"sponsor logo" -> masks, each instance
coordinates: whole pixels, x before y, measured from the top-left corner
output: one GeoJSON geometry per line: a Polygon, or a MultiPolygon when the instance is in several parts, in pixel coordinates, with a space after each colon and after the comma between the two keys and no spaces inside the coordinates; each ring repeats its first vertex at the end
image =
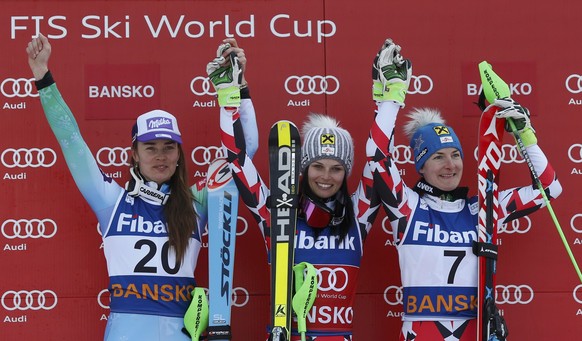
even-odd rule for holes
{"type": "Polygon", "coordinates": [[[336,268],[322,267],[317,269],[318,287],[318,291],[325,292],[330,291],[341,292],[346,289],[348,285],[349,279],[348,273],[346,269],[340,267],[336,268]]]}
{"type": "Polygon", "coordinates": [[[530,286],[526,285],[509,285],[505,286],[501,285],[497,285],[495,288],[496,297],[495,295],[497,305],[498,304],[508,304],[512,305],[519,304],[529,304],[533,300],[534,296],[534,291],[530,286]]]}
{"type": "Polygon", "coordinates": [[[430,243],[445,244],[451,243],[454,244],[472,244],[474,240],[477,240],[477,235],[476,231],[461,231],[463,232],[442,230],[441,229],[439,224],[431,224],[424,222],[416,221],[413,229],[412,240],[417,241],[430,243]]]}
{"type": "MultiPolygon", "coordinates": [[[[516,145],[504,144],[501,147],[501,154],[500,159],[501,163],[509,164],[512,163],[516,163],[520,164],[526,161],[522,158],[516,145]]],[[[475,148],[474,153],[475,160],[478,160],[478,148],[475,148]]]]}
{"type": "Polygon", "coordinates": [[[420,94],[424,95],[430,93],[433,88],[433,82],[430,77],[425,75],[420,75],[418,76],[412,75],[407,94],[420,94]]]}
{"type": "Polygon", "coordinates": [[[515,234],[513,233],[521,234],[525,234],[531,229],[532,225],[531,219],[527,215],[518,219],[513,220],[508,223],[502,224],[498,229],[498,233],[515,234]]]}
{"type": "Polygon", "coordinates": [[[198,96],[202,96],[206,95],[211,96],[215,96],[217,92],[215,92],[212,84],[208,77],[196,76],[198,77],[193,78],[190,84],[190,89],[192,93],[198,96]]]}
{"type": "Polygon", "coordinates": [[[17,220],[9,219],[2,223],[1,232],[4,237],[8,239],[17,239],[15,238],[24,239],[29,238],[33,239],[44,238],[52,238],[57,232],[57,225],[53,219],[21,219],[17,220]]]}
{"type": "Polygon", "coordinates": [[[131,147],[101,147],[96,154],[96,158],[99,165],[104,167],[111,166],[129,166],[130,154],[131,147]]]}
{"type": "Polygon", "coordinates": [[[571,75],[567,77],[565,82],[565,86],[568,91],[573,94],[577,94],[582,92],[582,75],[575,74],[571,74],[571,75]]]}
{"type": "Polygon", "coordinates": [[[392,159],[395,163],[400,164],[414,164],[414,160],[412,150],[412,148],[408,146],[404,145],[396,145],[391,151],[392,159]]]}
{"type": "Polygon", "coordinates": [[[324,94],[329,95],[337,93],[340,87],[339,81],[336,77],[328,75],[326,76],[317,75],[313,76],[303,75],[305,76],[291,76],[287,78],[284,85],[287,92],[292,95],[319,95],[324,94]]]}
{"type": "Polygon", "coordinates": [[[120,232],[124,231],[133,233],[137,232],[144,233],[149,233],[162,234],[166,233],[166,225],[160,220],[153,222],[146,220],[143,216],[139,215],[135,217],[131,214],[121,213],[118,220],[117,225],[117,231],[120,232]],[[126,230],[129,226],[129,231],[126,230]]]}
{"type": "Polygon", "coordinates": [[[85,65],[84,88],[86,92],[85,99],[86,119],[109,119],[113,120],[128,119],[134,120],[136,112],[147,112],[154,108],[159,108],[161,103],[160,89],[160,66],[156,64],[100,64],[98,65],[85,65]]]}
{"type": "Polygon", "coordinates": [[[24,78],[8,78],[3,80],[0,84],[0,91],[4,97],[11,98],[17,97],[21,98],[28,97],[37,97],[40,95],[35,92],[34,81],[36,80],[33,78],[28,79],[24,78]]]}
{"type": "Polygon", "coordinates": [[[26,310],[50,310],[57,306],[58,298],[55,292],[51,290],[37,290],[25,291],[27,290],[14,291],[10,290],[5,292],[2,296],[1,300],[3,308],[10,311],[19,310],[23,311],[26,310]]]}
{"type": "Polygon", "coordinates": [[[403,304],[403,288],[400,286],[395,286],[391,285],[393,286],[388,286],[384,291],[384,298],[385,302],[389,305],[395,306],[399,306],[403,304]]]}
{"type": "Polygon", "coordinates": [[[8,168],[24,168],[28,167],[35,168],[41,167],[48,168],[54,165],[57,159],[57,155],[55,151],[50,148],[21,148],[17,149],[9,148],[4,150],[0,156],[0,160],[3,165],[8,168]]]}
{"type": "Polygon", "coordinates": [[[196,146],[191,153],[191,157],[194,163],[199,166],[204,166],[209,164],[216,159],[225,157],[223,155],[222,147],[216,146],[196,146]]]}
{"type": "Polygon", "coordinates": [[[321,235],[316,238],[311,236],[307,235],[305,231],[300,231],[295,241],[295,247],[301,249],[330,249],[351,250],[355,250],[355,242],[354,244],[355,237],[351,236],[346,236],[340,243],[339,240],[340,240],[339,236],[323,236],[321,235]]]}

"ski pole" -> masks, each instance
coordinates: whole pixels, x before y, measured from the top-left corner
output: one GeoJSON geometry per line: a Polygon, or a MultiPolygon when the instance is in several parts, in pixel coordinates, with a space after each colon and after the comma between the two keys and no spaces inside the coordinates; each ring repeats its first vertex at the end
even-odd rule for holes
{"type": "Polygon", "coordinates": [[[560,236],[566,250],[574,267],[581,282],[582,282],[582,274],[576,261],[558,220],[554,212],[549,199],[547,196],[540,179],[526,150],[525,146],[517,129],[514,123],[512,118],[507,118],[507,120],[514,136],[518,147],[531,172],[535,182],[542,195],[555,226],[560,236]]]}
{"type": "Polygon", "coordinates": [[[307,262],[301,262],[293,267],[294,272],[296,292],[292,300],[292,307],[296,314],[297,320],[298,331],[301,337],[301,341],[306,341],[306,318],[308,312],[312,307],[317,294],[317,271],[313,265],[307,262]]]}

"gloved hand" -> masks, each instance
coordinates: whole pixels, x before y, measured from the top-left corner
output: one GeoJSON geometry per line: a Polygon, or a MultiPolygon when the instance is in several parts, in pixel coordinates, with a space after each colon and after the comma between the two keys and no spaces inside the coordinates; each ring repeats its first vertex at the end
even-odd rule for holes
{"type": "MultiPolygon", "coordinates": [[[[526,147],[537,143],[535,132],[531,124],[529,110],[521,105],[517,102],[509,97],[495,100],[492,105],[499,108],[495,115],[499,118],[507,119],[511,119],[516,129],[526,147]]],[[[513,132],[509,122],[506,122],[505,129],[509,132],[513,132]]]]}
{"type": "Polygon", "coordinates": [[[372,71],[373,87],[373,99],[376,101],[394,101],[404,108],[404,101],[412,74],[412,67],[411,62],[400,55],[401,47],[395,44],[391,39],[387,39],[374,59],[372,71]]]}
{"type": "Polygon", "coordinates": [[[217,57],[212,61],[207,64],[206,70],[210,80],[214,86],[217,94],[219,106],[239,107],[241,102],[240,91],[240,87],[243,79],[242,66],[236,54],[232,52],[225,58],[222,54],[232,46],[227,43],[219,46],[217,50],[217,57]]]}

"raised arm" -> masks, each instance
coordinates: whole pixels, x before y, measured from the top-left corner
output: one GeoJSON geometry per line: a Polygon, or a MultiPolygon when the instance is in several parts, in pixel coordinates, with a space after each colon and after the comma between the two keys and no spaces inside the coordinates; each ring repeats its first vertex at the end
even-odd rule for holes
{"type": "Polygon", "coordinates": [[[249,88],[244,77],[244,71],[246,67],[246,57],[243,50],[239,47],[234,39],[226,39],[217,51],[217,57],[208,64],[207,71],[211,80],[217,91],[220,108],[220,122],[222,147],[231,168],[241,198],[254,217],[265,239],[267,250],[269,249],[269,232],[270,214],[266,205],[269,192],[251,159],[258,147],[258,133],[254,108],[251,101],[249,88]]]}
{"type": "Polygon", "coordinates": [[[26,49],[30,68],[36,80],[36,85],[47,120],[61,148],[67,164],[77,186],[104,227],[109,222],[100,220],[110,215],[108,211],[114,205],[118,195],[122,188],[101,172],[91,152],[82,137],[74,116],[58,90],[48,67],[48,62],[52,52],[51,44],[44,35],[40,34],[30,41],[26,49]]]}
{"type": "Polygon", "coordinates": [[[373,85],[373,98],[377,105],[377,111],[366,146],[366,152],[374,188],[381,200],[387,213],[389,220],[395,224],[399,221],[406,221],[409,211],[407,204],[410,195],[417,197],[415,193],[406,186],[392,157],[392,149],[394,145],[394,130],[399,109],[404,106],[405,97],[412,73],[411,61],[403,59],[400,53],[400,46],[393,43],[391,39],[387,39],[374,59],[372,71],[373,85]]]}

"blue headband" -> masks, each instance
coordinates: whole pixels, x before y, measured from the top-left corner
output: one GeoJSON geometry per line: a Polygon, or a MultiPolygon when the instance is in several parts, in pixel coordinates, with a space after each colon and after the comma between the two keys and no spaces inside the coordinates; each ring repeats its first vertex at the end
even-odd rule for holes
{"type": "Polygon", "coordinates": [[[463,157],[462,147],[459,140],[452,128],[440,123],[430,123],[420,128],[415,132],[410,141],[410,146],[413,151],[416,170],[420,173],[420,170],[432,154],[443,148],[457,148],[461,154],[462,159],[463,157]]]}

